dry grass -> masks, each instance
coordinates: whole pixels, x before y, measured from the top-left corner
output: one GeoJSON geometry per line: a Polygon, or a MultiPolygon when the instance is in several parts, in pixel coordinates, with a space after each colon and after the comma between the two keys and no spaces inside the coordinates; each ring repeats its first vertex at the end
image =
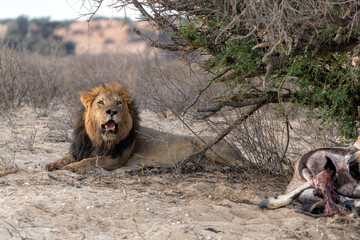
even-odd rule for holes
{"type": "Polygon", "coordinates": [[[159,108],[159,104],[154,103],[157,99],[149,100],[144,94],[149,94],[158,95],[162,99],[171,99],[175,94],[176,100],[170,100],[170,106],[173,101],[180,102],[184,102],[184,98],[191,98],[191,94],[182,95],[182,98],[176,95],[173,90],[165,85],[167,79],[172,79],[176,80],[176,84],[184,90],[189,90],[192,86],[188,86],[192,80],[191,73],[184,71],[185,66],[180,66],[180,62],[171,57],[164,56],[157,60],[166,64],[161,71],[158,67],[160,63],[156,62],[152,57],[135,54],[124,55],[118,54],[86,55],[64,57],[48,56],[43,56],[15,51],[4,47],[0,47],[0,110],[7,111],[17,108],[25,104],[43,111],[55,110],[65,105],[72,113],[79,109],[79,99],[78,92],[82,91],[106,82],[115,81],[119,81],[131,89],[134,97],[140,107],[154,110],[159,108]]]}

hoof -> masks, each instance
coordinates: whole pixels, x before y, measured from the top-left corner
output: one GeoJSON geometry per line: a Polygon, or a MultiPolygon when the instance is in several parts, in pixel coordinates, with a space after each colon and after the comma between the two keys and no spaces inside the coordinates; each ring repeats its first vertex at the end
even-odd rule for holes
{"type": "Polygon", "coordinates": [[[352,210],[355,206],[354,200],[346,200],[344,201],[343,202],[344,206],[349,210],[352,210]]]}
{"type": "Polygon", "coordinates": [[[347,164],[351,164],[352,163],[356,160],[355,155],[351,155],[347,161],[347,164]]]}
{"type": "Polygon", "coordinates": [[[267,199],[262,200],[258,205],[260,208],[268,208],[269,201],[268,197],[267,199]]]}

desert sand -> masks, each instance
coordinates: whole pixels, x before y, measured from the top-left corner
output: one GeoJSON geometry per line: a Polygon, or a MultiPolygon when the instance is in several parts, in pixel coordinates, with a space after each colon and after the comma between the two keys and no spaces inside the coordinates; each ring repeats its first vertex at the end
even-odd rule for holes
{"type": "MultiPolygon", "coordinates": [[[[54,131],[53,112],[42,114],[36,113],[30,108],[23,107],[8,114],[1,114],[1,125],[0,154],[1,160],[9,165],[13,163],[18,166],[18,172],[0,177],[0,239],[208,239],[360,239],[359,220],[346,218],[336,219],[322,217],[316,218],[300,213],[296,203],[288,207],[275,210],[260,209],[257,205],[263,198],[283,191],[288,180],[267,176],[257,178],[245,173],[228,173],[220,168],[205,168],[199,171],[181,174],[171,171],[156,169],[137,169],[121,168],[109,173],[100,169],[86,174],[76,174],[65,171],[58,171],[49,173],[44,170],[44,165],[55,160],[67,152],[69,145],[61,136],[61,129],[54,131]]],[[[178,133],[188,133],[176,119],[157,119],[155,115],[145,111],[142,115],[143,125],[174,131],[178,133]]]]}

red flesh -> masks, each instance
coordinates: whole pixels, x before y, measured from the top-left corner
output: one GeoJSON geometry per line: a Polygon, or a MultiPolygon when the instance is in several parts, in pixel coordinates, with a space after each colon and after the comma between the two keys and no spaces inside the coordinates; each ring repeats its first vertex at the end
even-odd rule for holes
{"type": "Polygon", "coordinates": [[[330,171],[326,170],[324,170],[318,174],[314,177],[313,178],[313,184],[318,195],[320,192],[325,201],[325,204],[324,215],[333,217],[342,216],[344,215],[340,210],[337,204],[342,204],[338,194],[336,193],[334,185],[332,180],[330,171]]]}

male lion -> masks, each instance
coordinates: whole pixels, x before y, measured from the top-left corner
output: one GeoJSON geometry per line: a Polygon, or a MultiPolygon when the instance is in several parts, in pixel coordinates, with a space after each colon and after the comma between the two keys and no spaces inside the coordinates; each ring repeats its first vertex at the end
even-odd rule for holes
{"type": "MultiPolygon", "coordinates": [[[[137,110],[128,90],[118,83],[113,82],[89,90],[81,93],[81,102],[85,106],[76,119],[72,142],[70,148],[69,154],[52,163],[46,165],[46,170],[51,171],[60,169],[76,172],[82,172],[91,170],[98,166],[107,170],[113,170],[122,166],[156,165],[157,166],[173,166],[192,154],[197,149],[206,144],[196,137],[176,135],[144,127],[139,126],[139,118],[137,110]]],[[[208,159],[213,162],[225,164],[234,163],[238,150],[224,141],[222,141],[213,146],[212,150],[207,150],[204,155],[208,159]]],[[[205,141],[209,141],[212,139],[206,136],[205,141]]]]}

